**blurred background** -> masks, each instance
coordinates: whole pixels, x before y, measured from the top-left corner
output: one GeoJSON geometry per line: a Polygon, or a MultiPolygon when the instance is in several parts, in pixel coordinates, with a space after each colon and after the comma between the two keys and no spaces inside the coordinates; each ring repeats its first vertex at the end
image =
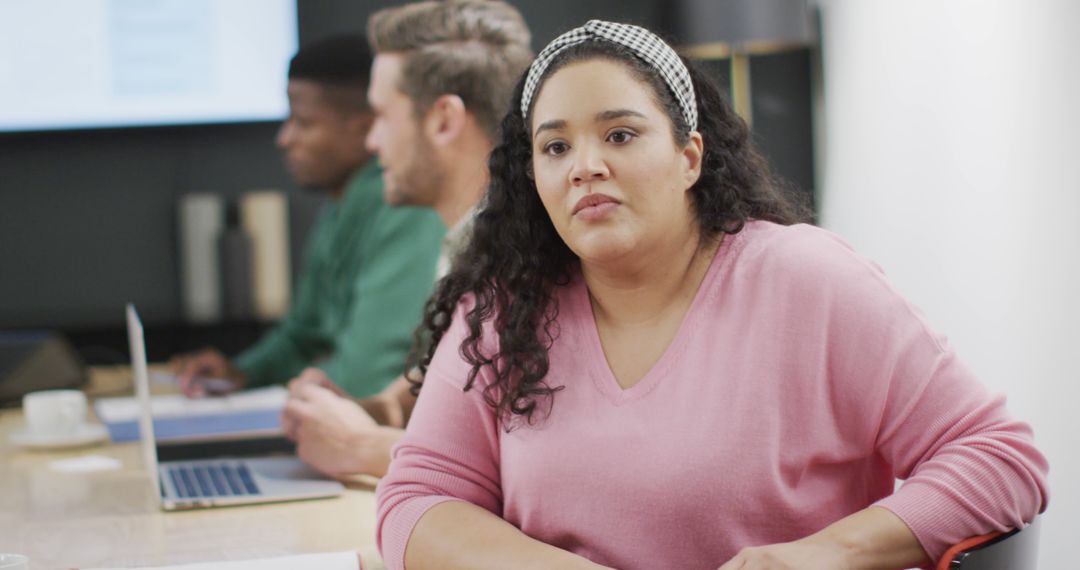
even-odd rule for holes
{"type": "MultiPolygon", "coordinates": [[[[1070,0],[932,0],[699,1],[515,0],[533,31],[534,50],[565,30],[595,16],[655,28],[709,68],[732,95],[777,175],[814,203],[818,221],[882,266],[898,289],[926,312],[932,325],[948,334],[961,357],[993,388],[1008,393],[1012,410],[1034,425],[1038,443],[1051,459],[1052,502],[1042,527],[1042,560],[1046,568],[1076,568],[1071,515],[1080,512],[1080,428],[1074,419],[1080,373],[1072,358],[1080,352],[1080,89],[1080,4],[1070,0]]],[[[229,201],[256,190],[275,190],[286,197],[286,255],[294,275],[322,197],[293,187],[273,142],[284,108],[285,65],[297,45],[337,32],[362,31],[370,12],[399,2],[367,0],[173,1],[8,0],[0,9],[0,331],[56,330],[66,335],[89,364],[126,361],[122,306],[135,301],[148,326],[150,359],[214,343],[232,352],[251,343],[270,321],[264,316],[193,318],[184,305],[179,204],[188,193],[213,193],[229,201]],[[211,20],[173,20],[171,42],[189,43],[175,59],[175,69],[196,68],[209,60],[218,69],[250,73],[217,108],[154,112],[122,107],[106,118],[79,116],[77,108],[40,100],[20,101],[8,94],[58,93],[110,71],[83,63],[95,42],[112,41],[112,53],[135,53],[131,44],[93,37],[96,28],[124,31],[129,42],[152,26],[160,43],[163,23],[145,10],[210,14],[233,27],[218,29],[211,20]]],[[[128,90],[150,90],[135,73],[112,80],[128,90]]]]}
{"type": "MultiPolygon", "coordinates": [[[[164,110],[160,117],[106,118],[98,121],[152,122],[150,127],[65,129],[78,118],[61,115],[48,131],[17,125],[0,134],[0,212],[3,222],[0,226],[0,327],[56,327],[79,335],[112,329],[122,332],[122,303],[134,300],[150,327],[185,323],[179,255],[178,199],[189,192],[211,192],[231,198],[252,190],[275,189],[289,194],[291,271],[299,271],[303,245],[323,197],[295,188],[273,143],[278,120],[243,121],[244,107],[222,111],[230,122],[193,118],[203,124],[152,126],[169,121],[164,110]]],[[[812,195],[814,189],[810,94],[811,50],[808,46],[764,55],[755,64],[756,126],[773,166],[796,187],[812,195]]],[[[278,105],[279,118],[285,113],[285,70],[296,45],[336,33],[363,31],[368,14],[395,1],[319,0],[258,2],[229,0],[247,7],[261,23],[242,30],[261,53],[254,56],[274,60],[267,79],[235,95],[268,108],[278,105]],[[294,29],[266,25],[264,20],[285,21],[294,10],[294,29]]],[[[669,3],[654,1],[557,0],[543,3],[517,2],[532,30],[535,50],[560,33],[593,17],[631,21],[654,29],[668,26],[669,3]]],[[[62,90],[64,81],[54,76],[69,69],[39,56],[72,57],[56,44],[70,33],[72,45],[64,50],[79,50],[78,31],[86,26],[83,19],[68,20],[63,10],[48,9],[48,4],[88,6],[80,1],[33,2],[46,17],[37,24],[56,28],[47,35],[32,33],[40,64],[35,72],[53,78],[49,85],[62,90]]],[[[199,61],[227,69],[228,63],[212,59],[235,57],[235,48],[204,48],[199,61]]],[[[0,91],[25,89],[13,76],[0,74],[0,91]]],[[[718,58],[711,63],[719,81],[727,82],[728,65],[718,58]]],[[[173,15],[174,25],[190,30],[192,24],[173,15]]],[[[183,7],[185,13],[214,10],[183,7]]],[[[231,15],[214,14],[220,21],[231,15]]]]}

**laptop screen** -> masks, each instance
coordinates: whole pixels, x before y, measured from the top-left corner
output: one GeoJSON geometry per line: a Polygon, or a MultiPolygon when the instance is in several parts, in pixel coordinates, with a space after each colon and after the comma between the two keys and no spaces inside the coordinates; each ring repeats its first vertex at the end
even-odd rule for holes
{"type": "Polygon", "coordinates": [[[137,312],[133,304],[129,303],[126,308],[126,313],[132,371],[134,379],[135,392],[139,407],[139,417],[140,443],[144,466],[153,483],[155,497],[160,498],[161,494],[156,446],[151,412],[150,393],[143,327],[137,312]]]}

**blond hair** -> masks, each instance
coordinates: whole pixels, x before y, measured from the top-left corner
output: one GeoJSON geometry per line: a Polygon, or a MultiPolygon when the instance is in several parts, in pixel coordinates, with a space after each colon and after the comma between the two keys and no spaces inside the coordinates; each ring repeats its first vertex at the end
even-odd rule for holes
{"type": "Polygon", "coordinates": [[[507,111],[515,84],[532,60],[529,29],[517,9],[499,0],[448,0],[420,2],[381,10],[371,16],[368,23],[368,38],[375,53],[400,53],[405,59],[398,88],[411,99],[418,117],[426,113],[438,97],[447,94],[458,95],[494,142],[499,138],[498,128],[502,117],[507,111]]]}

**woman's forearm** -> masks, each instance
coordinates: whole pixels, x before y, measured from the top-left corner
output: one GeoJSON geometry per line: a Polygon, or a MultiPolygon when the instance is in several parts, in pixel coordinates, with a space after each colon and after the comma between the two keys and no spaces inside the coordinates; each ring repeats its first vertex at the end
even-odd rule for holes
{"type": "Polygon", "coordinates": [[[448,501],[435,506],[421,517],[413,530],[405,552],[406,566],[411,569],[439,568],[498,569],[513,568],[522,570],[556,568],[592,570],[604,568],[581,557],[529,537],[509,523],[478,506],[460,501],[448,501]]]}
{"type": "Polygon", "coordinates": [[[882,507],[869,507],[841,519],[803,540],[810,542],[824,541],[837,545],[846,552],[846,557],[851,563],[851,568],[866,569],[886,569],[907,568],[919,566],[927,562],[927,555],[911,530],[897,515],[882,507]]]}

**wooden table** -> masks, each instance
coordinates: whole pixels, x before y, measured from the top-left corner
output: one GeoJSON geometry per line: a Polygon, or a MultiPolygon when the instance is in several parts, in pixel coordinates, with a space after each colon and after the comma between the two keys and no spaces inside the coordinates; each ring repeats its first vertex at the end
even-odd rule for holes
{"type": "MultiPolygon", "coordinates": [[[[374,543],[375,505],[372,480],[352,482],[341,498],[169,513],[160,511],[141,461],[138,443],[107,444],[65,451],[32,451],[21,449],[9,441],[8,434],[24,425],[21,410],[0,410],[0,552],[28,554],[33,569],[50,568],[161,565],[259,558],[308,553],[353,550],[360,552],[365,568],[382,568],[374,543]],[[119,460],[122,466],[119,470],[90,473],[64,473],[50,468],[51,461],[89,455],[105,456],[119,460]]],[[[87,393],[91,396],[130,394],[131,379],[126,368],[93,369],[87,393]]]]}

